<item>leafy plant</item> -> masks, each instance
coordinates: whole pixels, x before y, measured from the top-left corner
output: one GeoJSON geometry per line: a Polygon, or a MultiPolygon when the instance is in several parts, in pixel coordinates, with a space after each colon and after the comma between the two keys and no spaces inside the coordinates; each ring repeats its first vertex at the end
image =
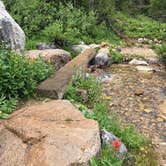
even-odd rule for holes
{"type": "Polygon", "coordinates": [[[0,99],[0,118],[7,118],[8,116],[8,114],[12,113],[15,109],[17,105],[18,102],[17,99],[13,98],[7,99],[7,101],[5,96],[1,96],[0,99]]]}
{"type": "Polygon", "coordinates": [[[10,51],[3,48],[0,48],[0,95],[1,93],[0,101],[0,105],[1,117],[12,112],[17,104],[17,100],[21,98],[27,98],[35,95],[35,91],[37,84],[41,81],[45,79],[53,72],[53,68],[49,65],[45,63],[42,59],[32,60],[28,59],[28,57],[24,56],[17,55],[16,53],[10,51]]]}
{"type": "Polygon", "coordinates": [[[110,52],[110,56],[114,59],[112,60],[116,63],[120,63],[122,60],[123,56],[120,52],[116,51],[113,51],[111,48],[110,52]]]}
{"type": "Polygon", "coordinates": [[[132,17],[124,13],[117,12],[113,17],[116,20],[115,27],[125,35],[132,38],[145,38],[143,37],[150,39],[155,40],[153,39],[165,40],[166,38],[166,24],[164,23],[159,22],[152,19],[148,17],[142,15],[138,15],[134,17],[132,17]]]}
{"type": "Polygon", "coordinates": [[[71,83],[68,87],[65,96],[65,98],[69,100],[74,100],[76,102],[80,102],[91,107],[93,107],[96,103],[100,101],[101,97],[101,91],[102,89],[101,84],[96,78],[96,76],[93,76],[89,74],[85,71],[80,71],[82,72],[78,72],[73,78],[71,83]],[[77,90],[80,90],[78,89],[85,90],[87,93],[87,100],[83,100],[80,95],[79,97],[77,94],[77,90]]]}
{"type": "Polygon", "coordinates": [[[158,53],[161,60],[166,67],[166,43],[162,44],[162,45],[155,48],[157,52],[158,53]]]}

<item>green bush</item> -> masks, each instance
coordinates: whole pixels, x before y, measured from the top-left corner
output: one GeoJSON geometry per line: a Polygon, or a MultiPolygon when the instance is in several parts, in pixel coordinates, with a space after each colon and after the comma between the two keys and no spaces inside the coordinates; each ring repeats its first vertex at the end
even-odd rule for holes
{"type": "Polygon", "coordinates": [[[51,74],[52,70],[52,68],[48,65],[44,63],[42,59],[35,60],[31,60],[29,59],[25,56],[20,56],[7,50],[0,50],[0,76],[1,74],[0,81],[0,92],[1,96],[3,94],[8,98],[12,97],[17,98],[17,97],[22,98],[32,96],[37,85],[37,83],[45,79],[51,74]]]}
{"type": "Polygon", "coordinates": [[[149,12],[150,16],[155,17],[153,18],[161,20],[165,22],[166,22],[166,1],[164,0],[150,0],[150,5],[149,12]]]}
{"type": "Polygon", "coordinates": [[[123,57],[123,56],[120,52],[116,51],[113,51],[111,48],[110,52],[110,56],[114,59],[112,60],[116,63],[120,63],[122,61],[123,57]]]}
{"type": "Polygon", "coordinates": [[[25,56],[20,56],[10,51],[9,51],[2,48],[0,50],[0,92],[1,96],[0,97],[0,109],[1,113],[10,113],[13,111],[16,104],[16,100],[29,97],[34,96],[36,87],[39,82],[45,79],[52,73],[53,69],[50,65],[48,65],[41,59],[35,60],[31,60],[29,59],[25,56]]]}
{"type": "Polygon", "coordinates": [[[17,105],[18,102],[17,99],[13,98],[8,99],[7,100],[5,96],[0,96],[0,118],[7,118],[8,116],[8,114],[12,113],[15,109],[17,105]]]}
{"type": "Polygon", "coordinates": [[[100,101],[101,97],[101,93],[102,89],[101,84],[96,78],[96,76],[92,76],[87,73],[85,72],[87,71],[82,71],[78,73],[73,77],[71,84],[68,87],[65,96],[66,99],[71,100],[76,102],[80,102],[90,107],[93,107],[96,103],[100,101]],[[78,90],[85,90],[87,93],[87,99],[85,100],[78,96],[77,91],[78,90]]]}
{"type": "Polygon", "coordinates": [[[85,43],[99,42],[105,39],[106,40],[113,39],[113,37],[118,40],[118,38],[112,35],[112,33],[106,28],[104,24],[97,25],[97,18],[96,14],[92,11],[88,12],[86,12],[82,9],[78,9],[73,7],[73,5],[69,3],[65,6],[61,4],[57,13],[56,14],[57,19],[55,20],[53,24],[51,24],[42,31],[43,36],[49,40],[47,41],[51,41],[56,43],[57,44],[61,45],[76,44],[82,41],[87,42],[85,43]]]}
{"type": "Polygon", "coordinates": [[[166,67],[166,43],[165,43],[160,46],[156,47],[156,50],[159,55],[161,61],[166,67]]]}
{"type": "Polygon", "coordinates": [[[154,39],[156,38],[162,40],[166,40],[166,25],[165,23],[161,23],[149,18],[142,15],[138,15],[134,17],[129,16],[126,14],[118,12],[114,15],[114,19],[116,20],[115,26],[116,24],[116,28],[123,32],[126,36],[133,38],[144,38],[154,39]]]}

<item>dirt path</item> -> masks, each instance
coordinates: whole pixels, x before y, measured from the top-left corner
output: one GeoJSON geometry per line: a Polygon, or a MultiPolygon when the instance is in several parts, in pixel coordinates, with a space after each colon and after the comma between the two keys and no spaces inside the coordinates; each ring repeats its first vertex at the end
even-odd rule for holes
{"type": "Polygon", "coordinates": [[[135,66],[130,65],[126,64],[120,64],[118,65],[113,65],[106,71],[109,75],[112,80],[108,84],[108,82],[104,83],[104,92],[106,96],[110,96],[110,110],[116,112],[124,124],[128,125],[129,124],[134,124],[138,130],[152,140],[156,147],[156,151],[159,155],[159,161],[160,165],[166,165],[166,72],[157,65],[150,66],[156,70],[156,72],[149,73],[143,73],[138,71],[135,66]]]}

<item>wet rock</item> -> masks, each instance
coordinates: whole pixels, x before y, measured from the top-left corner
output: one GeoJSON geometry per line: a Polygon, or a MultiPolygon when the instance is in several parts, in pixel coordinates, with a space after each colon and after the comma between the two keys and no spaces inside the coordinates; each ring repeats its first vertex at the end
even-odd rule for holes
{"type": "Polygon", "coordinates": [[[24,108],[19,110],[12,115],[11,118],[3,123],[4,128],[0,127],[0,165],[7,166],[29,166],[33,165],[52,166],[60,166],[83,165],[87,165],[89,161],[92,157],[97,155],[100,150],[100,139],[98,123],[96,121],[84,118],[80,111],[75,108],[70,102],[63,100],[55,100],[44,103],[36,104],[24,108]]]}
{"type": "Polygon", "coordinates": [[[130,61],[129,64],[132,65],[143,65],[147,66],[148,64],[146,61],[134,59],[130,61]]]}
{"type": "Polygon", "coordinates": [[[26,52],[25,54],[31,59],[36,59],[40,57],[42,57],[45,61],[50,63],[56,67],[56,69],[59,69],[60,68],[70,61],[72,58],[70,53],[64,50],[60,49],[46,49],[44,50],[31,50],[26,52]]]}
{"type": "Polygon", "coordinates": [[[120,143],[120,145],[118,149],[117,150],[117,157],[121,159],[122,159],[127,152],[127,149],[125,145],[121,142],[120,142],[119,138],[118,138],[110,132],[109,132],[105,130],[101,130],[101,135],[102,143],[108,145],[112,144],[110,145],[112,145],[113,141],[119,141],[120,143]]]}
{"type": "Polygon", "coordinates": [[[9,14],[6,10],[4,6],[2,1],[0,1],[0,42],[5,42],[7,45],[7,47],[13,50],[15,50],[19,52],[24,50],[25,44],[25,35],[22,29],[21,28],[14,20],[9,14]]]}

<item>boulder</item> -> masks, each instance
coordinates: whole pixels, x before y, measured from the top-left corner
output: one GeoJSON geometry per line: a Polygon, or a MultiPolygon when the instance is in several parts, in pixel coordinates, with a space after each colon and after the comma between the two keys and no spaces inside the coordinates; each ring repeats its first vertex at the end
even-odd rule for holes
{"type": "Polygon", "coordinates": [[[107,66],[109,63],[110,59],[107,53],[103,52],[100,52],[96,55],[95,60],[95,65],[100,66],[107,66]]]}
{"type": "Polygon", "coordinates": [[[4,6],[2,1],[0,1],[0,43],[3,42],[5,42],[6,43],[8,48],[15,50],[20,52],[20,51],[24,50],[25,44],[25,35],[23,31],[20,27],[9,14],[6,10],[4,6]]]}
{"type": "Polygon", "coordinates": [[[49,62],[55,66],[57,70],[63,66],[71,60],[72,58],[70,53],[64,50],[60,49],[46,49],[44,50],[31,50],[26,52],[25,54],[31,59],[36,59],[40,57],[41,57],[47,62],[49,62]]]}
{"type": "Polygon", "coordinates": [[[0,127],[0,165],[7,166],[50,166],[64,166],[83,165],[87,165],[89,161],[92,157],[97,155],[100,150],[100,137],[98,124],[96,121],[84,118],[84,117],[69,101],[61,100],[55,100],[44,103],[36,104],[21,109],[14,113],[9,120],[2,123],[3,127],[0,127]]]}

